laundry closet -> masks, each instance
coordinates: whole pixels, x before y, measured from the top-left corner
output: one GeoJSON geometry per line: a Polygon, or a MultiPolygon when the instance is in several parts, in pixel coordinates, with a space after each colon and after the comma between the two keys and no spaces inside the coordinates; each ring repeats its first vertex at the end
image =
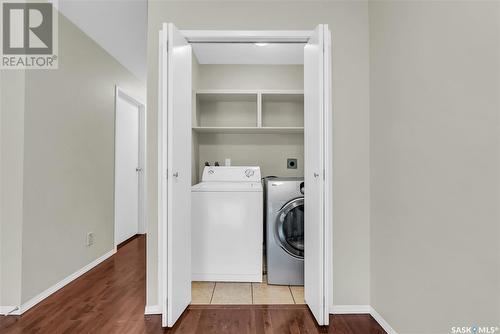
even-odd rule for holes
{"type": "Polygon", "coordinates": [[[307,304],[320,324],[328,324],[329,264],[329,221],[331,213],[323,204],[331,195],[329,187],[324,185],[331,179],[331,133],[329,31],[325,24],[308,31],[180,31],[172,24],[165,24],[160,34],[159,129],[159,252],[160,296],[164,326],[172,326],[188,304],[307,304]]]}
{"type": "MultiPolygon", "coordinates": [[[[303,246],[303,210],[303,203],[288,214],[285,225],[279,233],[274,225],[274,219],[267,220],[266,183],[266,178],[289,177],[288,182],[294,180],[298,189],[303,182],[304,140],[303,43],[198,43],[192,45],[193,54],[192,75],[193,98],[192,129],[192,220],[191,231],[192,257],[192,303],[286,304],[303,303],[303,289],[298,287],[290,288],[290,284],[303,286],[303,254],[286,254],[299,263],[292,268],[282,268],[288,265],[279,260],[271,263],[271,274],[274,279],[277,275],[285,276],[270,282],[275,286],[267,286],[267,253],[274,251],[284,252],[279,249],[265,247],[267,239],[272,243],[279,239],[278,235],[288,231],[288,235],[282,238],[285,244],[292,238],[303,246]],[[280,273],[283,269],[300,278],[290,281],[286,279],[286,273],[280,273]],[[239,282],[248,284],[232,285],[228,282],[239,282]],[[245,191],[241,186],[250,185],[245,191]],[[267,230],[271,238],[267,238],[267,230]]],[[[288,202],[298,197],[295,193],[289,195],[288,202]]]]}

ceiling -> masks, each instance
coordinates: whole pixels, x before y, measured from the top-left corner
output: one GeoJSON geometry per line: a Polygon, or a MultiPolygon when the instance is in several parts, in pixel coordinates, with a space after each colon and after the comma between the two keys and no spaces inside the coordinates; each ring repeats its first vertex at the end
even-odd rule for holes
{"type": "Polygon", "coordinates": [[[113,0],[58,0],[58,8],[61,13],[81,30],[91,38],[110,54],[119,62],[142,81],[146,82],[147,72],[147,0],[129,0],[125,1],[113,0]]]}
{"type": "Polygon", "coordinates": [[[300,43],[193,43],[192,45],[194,54],[200,64],[262,64],[277,65],[275,64],[288,65],[303,64],[304,60],[304,44],[300,43]]]}
{"type": "MultiPolygon", "coordinates": [[[[141,80],[145,82],[147,77],[147,0],[129,0],[125,1],[113,0],[59,0],[58,6],[59,11],[96,42],[119,62],[141,80]]],[[[200,64],[267,64],[271,65],[278,64],[288,65],[303,64],[303,50],[304,44],[298,43],[271,43],[264,45],[252,43],[193,43],[193,51],[200,64]]]]}

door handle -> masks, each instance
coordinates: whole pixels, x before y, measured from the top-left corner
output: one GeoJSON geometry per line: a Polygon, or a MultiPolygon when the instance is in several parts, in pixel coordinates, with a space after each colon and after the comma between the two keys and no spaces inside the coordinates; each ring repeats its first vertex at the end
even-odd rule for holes
{"type": "Polygon", "coordinates": [[[136,172],[142,172],[142,168],[138,168],[140,167],[136,168],[136,172]]]}
{"type": "Polygon", "coordinates": [[[179,177],[179,172],[174,172],[173,175],[175,177],[179,177]]]}
{"type": "Polygon", "coordinates": [[[315,178],[317,178],[321,175],[320,174],[315,172],[314,174],[313,174],[315,178]]]}

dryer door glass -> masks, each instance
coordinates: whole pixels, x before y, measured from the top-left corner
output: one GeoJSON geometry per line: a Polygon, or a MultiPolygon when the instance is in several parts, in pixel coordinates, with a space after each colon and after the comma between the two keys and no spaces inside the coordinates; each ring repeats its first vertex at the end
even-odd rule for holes
{"type": "Polygon", "coordinates": [[[304,258],[304,198],[297,198],[287,203],[282,209],[278,218],[276,234],[281,247],[288,253],[293,256],[299,258],[304,258]]]}

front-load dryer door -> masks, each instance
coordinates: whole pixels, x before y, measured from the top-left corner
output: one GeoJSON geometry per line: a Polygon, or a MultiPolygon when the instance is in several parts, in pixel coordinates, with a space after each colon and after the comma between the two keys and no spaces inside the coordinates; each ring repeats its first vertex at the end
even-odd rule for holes
{"type": "Polygon", "coordinates": [[[296,198],[285,204],[278,214],[277,219],[275,233],[275,237],[281,248],[287,252],[290,255],[296,258],[303,259],[304,257],[304,198],[296,198]]]}

